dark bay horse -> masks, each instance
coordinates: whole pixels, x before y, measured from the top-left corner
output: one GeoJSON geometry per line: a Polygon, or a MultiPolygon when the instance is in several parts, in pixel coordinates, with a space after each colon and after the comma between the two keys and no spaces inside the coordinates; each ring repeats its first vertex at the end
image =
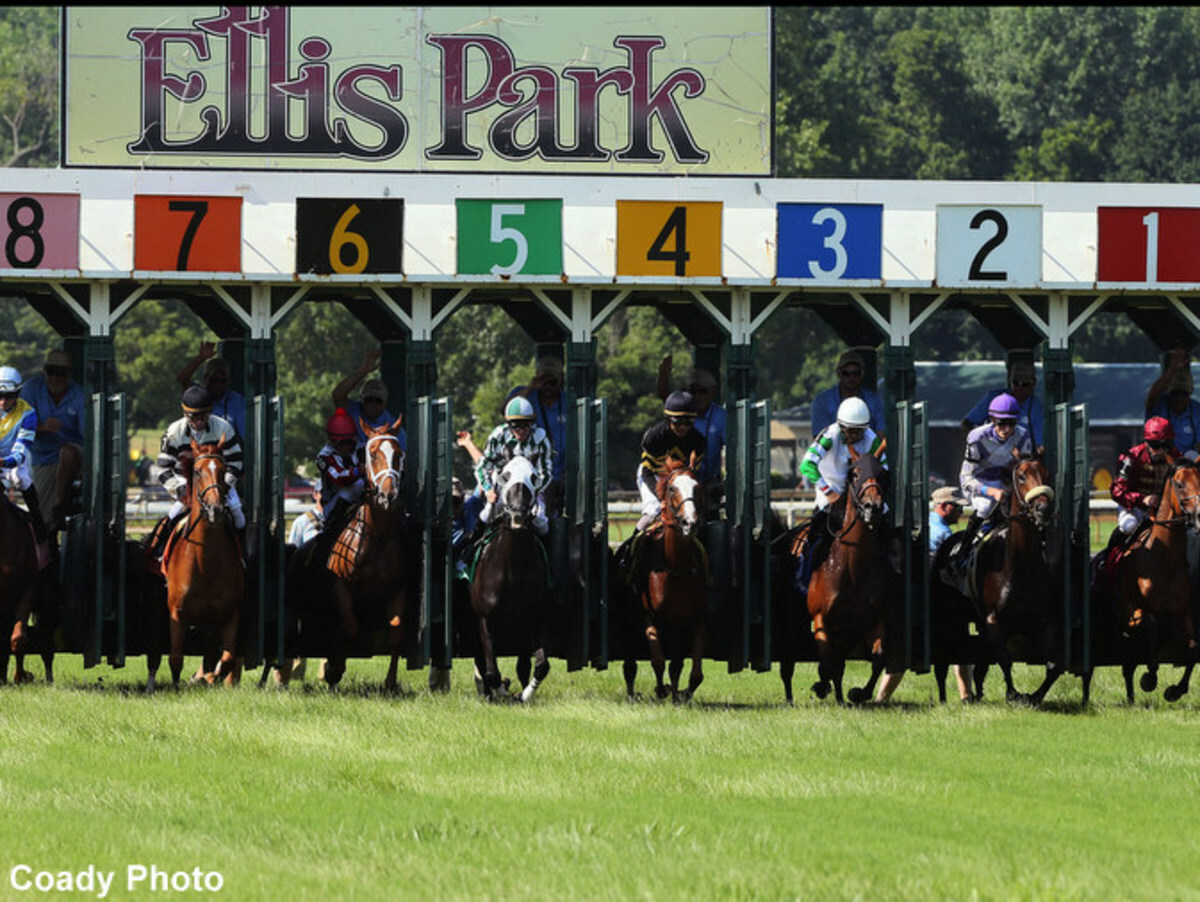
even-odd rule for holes
{"type": "Polygon", "coordinates": [[[336,540],[325,566],[331,576],[336,612],[333,646],[325,666],[325,681],[335,687],[344,674],[347,661],[342,640],[357,638],[359,631],[359,614],[387,626],[387,643],[390,660],[385,682],[387,692],[398,688],[398,663],[404,647],[404,620],[406,612],[408,569],[412,549],[405,528],[401,495],[404,454],[397,436],[403,419],[399,418],[393,423],[372,428],[360,419],[359,424],[367,439],[363,450],[366,470],[365,501],[355,512],[336,540]]]}
{"type": "Polygon", "coordinates": [[[547,565],[543,551],[531,525],[535,502],[532,464],[524,457],[514,457],[504,467],[497,481],[499,520],[482,550],[476,563],[470,589],[471,607],[478,621],[480,646],[476,659],[477,672],[482,676],[484,693],[494,701],[504,697],[504,685],[497,663],[497,646],[510,644],[517,653],[518,678],[523,685],[518,700],[528,703],[551,668],[545,649],[549,590],[547,565]],[[530,655],[535,661],[530,676],[530,655]]]}
{"type": "Polygon", "coordinates": [[[1158,655],[1164,641],[1172,637],[1179,642],[1186,657],[1186,666],[1179,682],[1164,690],[1164,699],[1175,702],[1188,691],[1190,678],[1197,659],[1197,646],[1190,606],[1191,593],[1186,552],[1188,530],[1200,531],[1200,469],[1189,460],[1178,461],[1165,479],[1157,509],[1150,517],[1150,527],[1139,535],[1119,559],[1117,575],[1117,606],[1118,626],[1129,638],[1126,661],[1122,665],[1128,703],[1134,702],[1133,675],[1138,660],[1132,640],[1141,635],[1147,668],[1140,681],[1142,691],[1151,692],[1157,688],[1158,655]]]}
{"type": "MultiPolygon", "coordinates": [[[[807,605],[818,655],[818,679],[810,689],[819,698],[825,698],[832,687],[837,703],[843,704],[842,684],[847,656],[858,642],[866,643],[871,662],[871,676],[864,686],[850,689],[846,698],[852,705],[871,700],[876,683],[884,667],[883,647],[886,610],[883,554],[880,533],[885,518],[883,481],[886,471],[875,454],[859,454],[849,445],[852,463],[845,492],[828,520],[834,532],[828,556],[813,573],[808,590],[807,605]]],[[[790,672],[784,682],[790,690],[790,672]]]]}
{"type": "Polygon", "coordinates": [[[1048,555],[1047,532],[1054,518],[1054,495],[1048,470],[1039,457],[1013,458],[1012,486],[999,506],[1006,522],[975,550],[973,568],[968,561],[968,574],[973,574],[966,588],[973,605],[979,633],[986,636],[1005,680],[1007,701],[1038,705],[1063,671],[1056,659],[1057,616],[1053,576],[1048,555]],[[1032,694],[1018,693],[1012,679],[1013,659],[1008,647],[1010,638],[1022,635],[1046,662],[1044,680],[1032,694]]]}
{"type": "MultiPolygon", "coordinates": [[[[664,698],[669,694],[677,702],[689,701],[703,680],[702,663],[706,627],[708,584],[706,562],[692,534],[698,522],[696,495],[698,482],[693,471],[694,461],[688,464],[668,458],[666,469],[658,478],[656,489],[661,505],[659,520],[647,530],[634,563],[632,580],[640,599],[652,667],[655,673],[657,697],[664,698]],[[691,656],[692,663],[687,689],[680,693],[679,683],[685,656],[691,656]],[[667,657],[670,657],[669,688],[664,681],[667,657]]],[[[631,651],[623,664],[628,698],[633,698],[638,660],[631,651]]]]}
{"type": "MultiPolygon", "coordinates": [[[[219,633],[220,655],[213,673],[213,680],[224,678],[229,685],[236,683],[235,649],[240,610],[245,593],[245,572],[226,499],[227,488],[222,436],[219,442],[199,445],[193,440],[189,489],[189,513],[167,552],[166,574],[170,643],[169,663],[174,684],[178,686],[183,666],[185,633],[190,625],[215,629],[219,633]]],[[[153,686],[157,663],[148,657],[149,686],[153,686]]]]}
{"type": "MultiPolygon", "coordinates": [[[[13,682],[22,683],[32,678],[24,668],[23,660],[29,646],[30,616],[33,612],[40,579],[37,548],[28,519],[8,500],[6,492],[0,491],[0,627],[8,632],[7,638],[0,639],[0,684],[7,683],[7,669],[10,652],[17,657],[13,682]]],[[[52,654],[43,653],[47,682],[52,682],[52,654]]]]}

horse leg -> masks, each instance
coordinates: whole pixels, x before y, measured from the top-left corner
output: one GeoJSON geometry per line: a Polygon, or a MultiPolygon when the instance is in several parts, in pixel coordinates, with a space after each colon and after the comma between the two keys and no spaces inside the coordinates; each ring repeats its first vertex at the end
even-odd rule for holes
{"type": "Polygon", "coordinates": [[[543,645],[540,644],[534,654],[536,662],[531,680],[522,680],[523,689],[519,697],[522,703],[527,703],[531,701],[538,687],[546,678],[550,670],[550,664],[543,645]]]}
{"type": "Polygon", "coordinates": [[[398,662],[403,650],[403,640],[402,619],[400,614],[396,613],[388,620],[388,641],[390,660],[384,686],[385,690],[389,692],[395,692],[398,687],[398,662]]]}
{"type": "Polygon", "coordinates": [[[1141,678],[1139,684],[1144,692],[1153,692],[1157,687],[1158,681],[1157,677],[1158,663],[1157,658],[1159,639],[1158,625],[1155,616],[1147,615],[1142,618],[1142,628],[1145,632],[1147,648],[1147,660],[1146,664],[1147,670],[1141,678]]]}
{"type": "Polygon", "coordinates": [[[939,702],[945,705],[947,701],[946,688],[946,681],[949,669],[949,665],[945,664],[934,664],[934,671],[935,681],[938,690],[939,702]]]}
{"type": "Polygon", "coordinates": [[[532,670],[532,659],[530,654],[523,652],[517,658],[515,664],[518,681],[522,688],[529,686],[532,670]]]}
{"type": "Polygon", "coordinates": [[[479,617],[479,626],[481,649],[477,662],[482,658],[483,668],[484,694],[491,701],[499,700],[502,693],[502,681],[495,655],[493,641],[486,617],[479,617]]]}
{"type": "Polygon", "coordinates": [[[871,674],[865,686],[852,688],[847,695],[849,703],[853,705],[858,705],[869,701],[873,698],[875,686],[884,668],[884,660],[881,639],[876,638],[872,645],[871,656],[871,674]]]}
{"type": "Polygon", "coordinates": [[[677,653],[674,657],[669,660],[667,673],[672,699],[674,702],[678,703],[682,700],[679,690],[679,680],[682,672],[684,661],[681,654],[677,653]]]}
{"type": "Polygon", "coordinates": [[[684,701],[690,701],[699,685],[703,682],[702,661],[702,655],[704,644],[704,628],[701,624],[694,632],[691,656],[692,662],[688,686],[684,695],[684,701]]]}
{"type": "Polygon", "coordinates": [[[818,699],[823,699],[828,696],[831,686],[831,651],[827,634],[823,626],[823,617],[820,613],[813,618],[814,638],[817,646],[818,668],[818,680],[812,685],[811,690],[818,699]]]}
{"type": "Polygon", "coordinates": [[[1122,665],[1122,671],[1126,692],[1126,703],[1131,706],[1135,703],[1134,680],[1134,676],[1136,665],[1132,659],[1132,654],[1122,665]]]}
{"type": "Polygon", "coordinates": [[[1164,699],[1169,702],[1174,702],[1180,699],[1188,690],[1192,672],[1197,662],[1198,653],[1196,640],[1194,636],[1190,614],[1186,609],[1181,614],[1175,615],[1174,634],[1184,638],[1187,644],[1186,648],[1187,660],[1184,671],[1178,683],[1167,688],[1164,692],[1164,699]]]}
{"type": "Polygon", "coordinates": [[[638,666],[637,661],[631,652],[629,657],[626,658],[623,663],[623,674],[625,679],[627,692],[627,700],[634,701],[636,696],[634,690],[635,682],[638,666]]]}
{"type": "Polygon", "coordinates": [[[792,683],[794,678],[795,662],[790,656],[786,656],[780,662],[780,677],[784,687],[785,695],[785,703],[790,706],[794,704],[792,683]]]}
{"type": "Polygon", "coordinates": [[[1006,687],[1006,700],[1011,703],[1020,703],[1028,701],[1027,697],[1021,695],[1015,688],[1012,678],[1012,669],[1013,663],[1007,649],[1005,633],[996,620],[994,613],[989,613],[985,621],[986,631],[998,664],[1002,671],[1006,687]]]}
{"type": "Polygon", "coordinates": [[[666,665],[665,658],[656,627],[652,624],[646,626],[645,634],[649,645],[651,663],[656,679],[656,696],[661,699],[666,697],[670,692],[664,681],[664,673],[666,665]]]}
{"type": "Polygon", "coordinates": [[[178,688],[183,668],[184,659],[183,652],[184,637],[187,626],[172,615],[170,622],[170,650],[168,660],[172,676],[172,681],[175,687],[178,688]]]}
{"type": "Polygon", "coordinates": [[[237,683],[238,671],[235,662],[235,646],[239,623],[239,615],[236,608],[227,619],[220,632],[221,648],[220,656],[213,670],[214,682],[225,679],[227,685],[231,687],[237,683]]]}

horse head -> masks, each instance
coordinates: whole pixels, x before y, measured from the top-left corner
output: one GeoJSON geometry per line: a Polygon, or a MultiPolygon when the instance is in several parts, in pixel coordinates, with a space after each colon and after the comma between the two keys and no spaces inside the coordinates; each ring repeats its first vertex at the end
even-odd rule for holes
{"type": "Polygon", "coordinates": [[[367,439],[364,448],[364,455],[367,472],[368,490],[372,495],[375,504],[385,512],[398,503],[405,455],[400,446],[398,434],[402,421],[402,415],[393,424],[371,428],[360,418],[359,425],[367,439]]]}
{"type": "Polygon", "coordinates": [[[533,484],[534,470],[532,463],[525,457],[517,456],[509,460],[502,470],[497,481],[497,492],[510,525],[515,529],[523,529],[532,517],[535,499],[533,484]]]}
{"type": "Polygon", "coordinates": [[[1039,456],[1017,458],[1014,463],[1012,474],[1012,493],[1009,512],[1010,517],[1028,517],[1039,531],[1046,530],[1053,518],[1055,493],[1050,484],[1049,472],[1039,456]]]}
{"type": "Polygon", "coordinates": [[[883,478],[886,472],[878,454],[882,453],[882,445],[877,453],[859,454],[851,444],[848,448],[852,463],[849,479],[849,498],[858,514],[868,528],[873,528],[882,521],[884,502],[883,478]]]}
{"type": "Polygon", "coordinates": [[[199,445],[193,437],[191,441],[192,452],[191,467],[191,487],[194,509],[197,505],[208,522],[215,522],[219,513],[226,509],[226,469],[223,453],[225,438],[222,434],[218,442],[199,445]]]}
{"type": "Polygon", "coordinates": [[[1164,496],[1173,497],[1171,504],[1171,518],[1180,517],[1189,529],[1200,532],[1200,471],[1195,462],[1182,457],[1174,466],[1167,480],[1168,491],[1164,491],[1164,496]]]}
{"type": "Polygon", "coordinates": [[[689,535],[696,526],[699,518],[695,495],[699,483],[694,474],[695,458],[694,453],[691,461],[686,463],[668,457],[664,472],[659,478],[657,487],[659,498],[662,503],[661,514],[664,525],[669,526],[680,525],[684,535],[689,535]]]}

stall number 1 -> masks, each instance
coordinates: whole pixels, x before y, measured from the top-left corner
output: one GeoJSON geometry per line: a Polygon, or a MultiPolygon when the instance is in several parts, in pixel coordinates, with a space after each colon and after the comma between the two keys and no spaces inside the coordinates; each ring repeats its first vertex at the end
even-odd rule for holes
{"type": "Polygon", "coordinates": [[[1098,212],[1098,251],[1097,280],[1101,282],[1148,283],[1200,283],[1200,255],[1196,249],[1200,241],[1200,208],[1135,208],[1099,207],[1098,212]]]}

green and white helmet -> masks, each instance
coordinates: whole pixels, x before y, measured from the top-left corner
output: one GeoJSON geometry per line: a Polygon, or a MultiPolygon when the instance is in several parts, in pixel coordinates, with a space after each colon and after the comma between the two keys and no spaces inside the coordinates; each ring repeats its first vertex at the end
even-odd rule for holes
{"type": "Polygon", "coordinates": [[[0,394],[11,394],[19,391],[23,380],[20,373],[16,368],[9,366],[0,367],[0,394]]]}
{"type": "Polygon", "coordinates": [[[534,422],[535,416],[533,408],[529,400],[524,397],[518,396],[513,398],[506,404],[504,415],[507,422],[511,424],[528,424],[534,422]]]}

